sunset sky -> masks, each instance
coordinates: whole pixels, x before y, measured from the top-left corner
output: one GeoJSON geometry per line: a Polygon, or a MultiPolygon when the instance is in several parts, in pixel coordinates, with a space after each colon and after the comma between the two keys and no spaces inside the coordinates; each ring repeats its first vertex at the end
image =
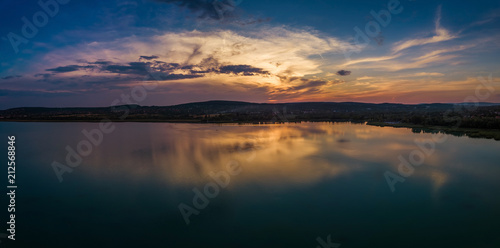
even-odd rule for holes
{"type": "Polygon", "coordinates": [[[256,102],[342,101],[404,103],[463,102],[465,98],[474,94],[483,77],[495,90],[485,102],[500,102],[500,1],[353,1],[313,0],[288,1],[238,0],[133,0],[111,1],[40,0],[49,7],[40,6],[37,1],[3,0],[0,4],[0,109],[25,106],[58,107],[85,106],[109,106],[124,94],[130,95],[138,86],[147,88],[147,95],[135,102],[141,105],[167,105],[210,100],[230,100],[256,102]]]}

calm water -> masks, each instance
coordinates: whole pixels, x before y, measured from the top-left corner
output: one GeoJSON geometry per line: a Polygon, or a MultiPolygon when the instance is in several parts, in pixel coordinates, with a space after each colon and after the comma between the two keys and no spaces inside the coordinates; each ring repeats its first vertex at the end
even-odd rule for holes
{"type": "MultiPolygon", "coordinates": [[[[414,141],[430,139],[432,134],[414,133],[409,129],[384,128],[344,123],[311,123],[276,125],[214,125],[147,123],[117,123],[112,133],[103,135],[103,141],[70,173],[65,173],[61,184],[51,165],[54,160],[65,165],[66,145],[76,149],[78,142],[86,139],[81,131],[99,127],[97,123],[0,123],[2,142],[1,150],[6,152],[7,135],[16,135],[17,157],[17,218],[16,243],[8,242],[6,247],[302,247],[317,247],[317,237],[326,240],[328,236],[341,247],[500,247],[500,141],[445,135],[446,141],[435,144],[435,149],[405,182],[396,184],[392,193],[384,176],[385,171],[398,172],[399,156],[406,158],[418,147],[414,141]],[[203,191],[206,185],[215,186],[210,173],[233,173],[220,182],[226,187],[208,188],[213,197],[206,201],[197,200],[207,207],[198,209],[193,206],[194,190],[203,191]],[[182,203],[199,212],[190,216],[187,225],[178,207],[182,203]]],[[[5,223],[7,218],[6,201],[4,197],[0,218],[5,223]]],[[[3,224],[0,233],[8,228],[3,224]]]]}

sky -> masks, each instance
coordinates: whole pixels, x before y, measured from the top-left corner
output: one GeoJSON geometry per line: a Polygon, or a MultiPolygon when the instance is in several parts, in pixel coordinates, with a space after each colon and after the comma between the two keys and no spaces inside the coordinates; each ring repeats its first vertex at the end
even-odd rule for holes
{"type": "Polygon", "coordinates": [[[100,1],[54,0],[2,0],[0,6],[0,109],[19,107],[90,107],[134,103],[146,106],[160,106],[212,100],[229,100],[266,103],[323,101],[334,102],[407,103],[455,103],[478,99],[482,102],[500,102],[500,1],[457,1],[389,0],[385,1],[283,0],[270,1],[256,0],[119,0],[100,1]]]}

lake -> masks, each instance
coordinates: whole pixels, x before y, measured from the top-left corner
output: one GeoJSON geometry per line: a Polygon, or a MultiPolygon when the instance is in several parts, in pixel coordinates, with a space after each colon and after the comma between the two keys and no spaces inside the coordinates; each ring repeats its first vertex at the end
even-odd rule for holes
{"type": "MultiPolygon", "coordinates": [[[[1,123],[2,150],[7,152],[7,135],[16,135],[16,242],[7,242],[8,247],[308,247],[500,247],[500,141],[418,132],[405,128],[379,127],[348,123],[310,123],[255,125],[224,124],[112,123],[107,133],[97,133],[100,123],[8,123],[1,123]],[[94,135],[84,135],[83,130],[94,135]]],[[[1,220],[7,220],[7,198],[3,198],[4,205],[1,220]]],[[[2,156],[2,164],[7,164],[6,156],[2,156]]]]}

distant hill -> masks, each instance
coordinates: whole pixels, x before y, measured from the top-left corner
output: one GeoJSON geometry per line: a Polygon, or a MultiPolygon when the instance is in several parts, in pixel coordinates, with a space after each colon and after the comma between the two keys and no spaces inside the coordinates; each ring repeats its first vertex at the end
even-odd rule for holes
{"type": "Polygon", "coordinates": [[[429,125],[450,126],[459,120],[461,127],[472,127],[500,129],[500,105],[492,103],[480,103],[479,106],[474,106],[469,103],[451,104],[434,103],[430,104],[404,104],[384,103],[380,104],[351,102],[311,102],[289,103],[254,103],[234,101],[208,101],[168,106],[153,106],[123,105],[110,107],[52,108],[31,107],[15,108],[0,111],[0,121],[99,121],[105,119],[116,121],[140,121],[218,123],[225,122],[248,122],[246,123],[301,121],[344,121],[390,123],[408,123],[420,125],[429,125]]]}
{"type": "Polygon", "coordinates": [[[58,108],[26,107],[16,108],[0,111],[0,117],[7,118],[35,118],[44,117],[85,116],[105,115],[114,116],[127,109],[131,115],[135,115],[148,114],[152,116],[160,115],[169,117],[191,115],[211,115],[235,113],[244,114],[266,114],[280,112],[292,114],[317,113],[339,113],[379,111],[385,112],[412,111],[438,111],[453,108],[453,104],[425,104],[411,105],[384,103],[380,104],[349,102],[312,102],[290,103],[256,103],[233,101],[207,101],[167,106],[153,106],[123,105],[111,107],[82,107],[58,108]]]}

